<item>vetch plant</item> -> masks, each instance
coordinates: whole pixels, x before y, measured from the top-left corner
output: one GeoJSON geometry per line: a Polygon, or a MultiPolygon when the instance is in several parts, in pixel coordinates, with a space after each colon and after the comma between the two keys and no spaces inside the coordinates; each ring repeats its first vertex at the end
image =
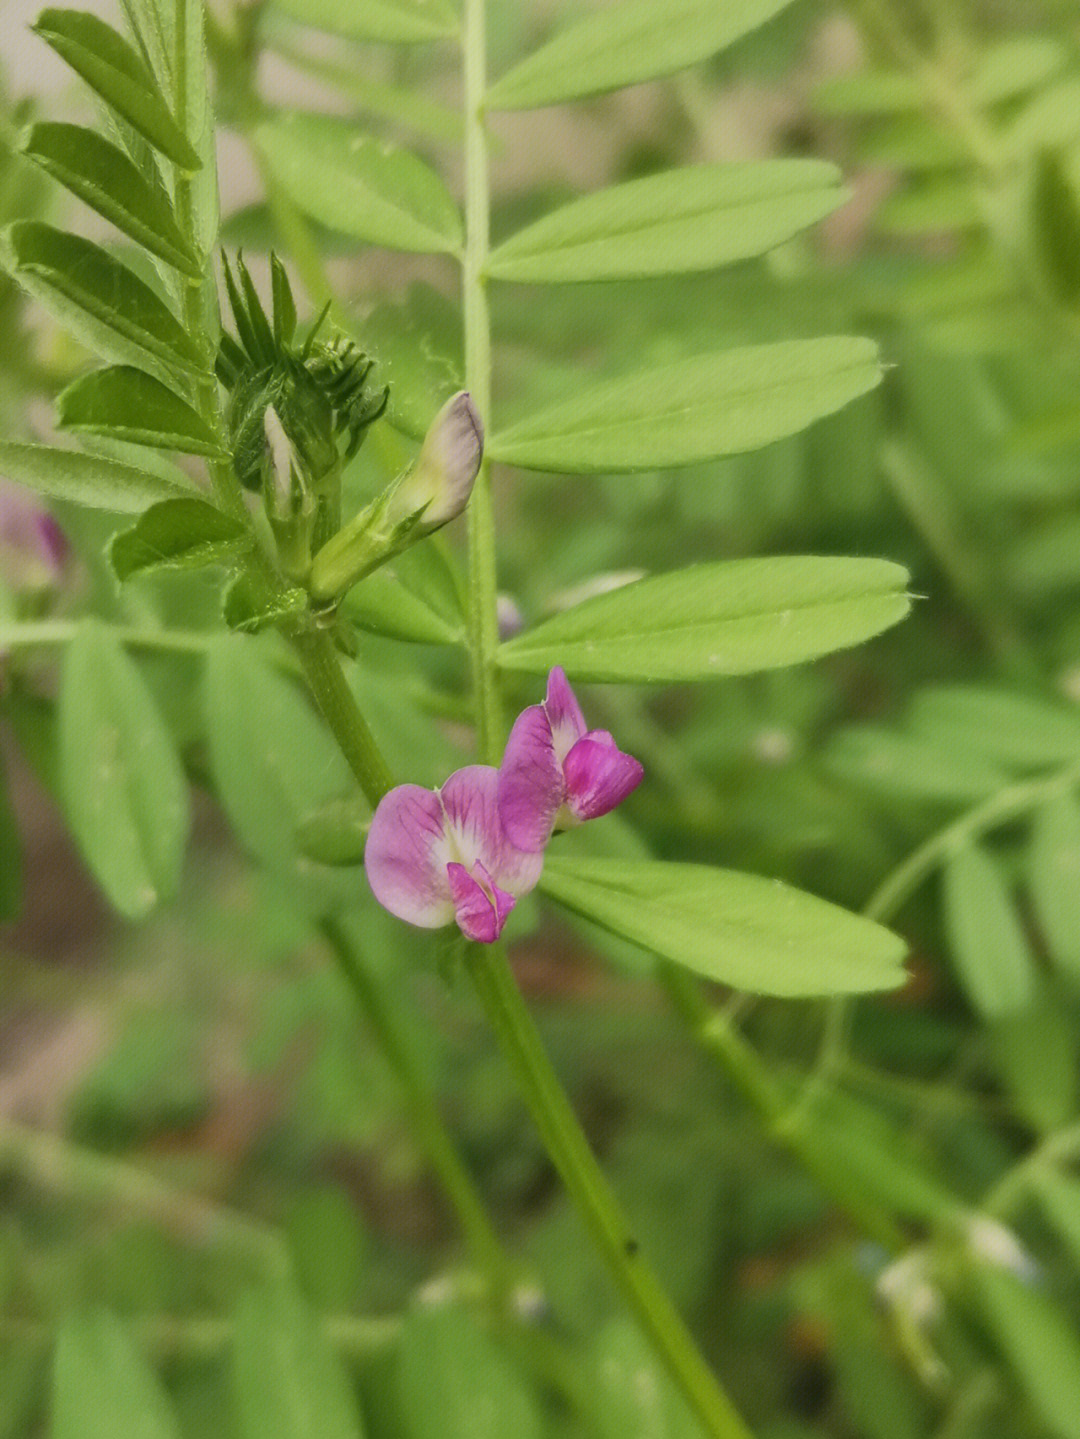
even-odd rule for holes
{"type": "MultiPolygon", "coordinates": [[[[894,1115],[872,1109],[835,999],[902,985],[906,944],[883,925],[939,863],[957,983],[1006,1055],[1018,1023],[1056,1010],[1002,866],[981,842],[992,825],[1032,811],[1030,903],[1062,984],[1078,972],[1076,909],[1053,876],[1072,873],[1078,833],[1076,715],[1012,709],[991,693],[924,701],[908,734],[854,728],[801,768],[777,764],[766,782],[730,737],[786,703],[808,749],[838,711],[783,676],[788,667],[851,650],[908,615],[908,572],[877,552],[910,553],[909,536],[874,508],[879,466],[998,654],[1015,655],[1016,635],[957,537],[966,531],[928,489],[920,450],[948,449],[936,410],[905,442],[878,446],[880,361],[873,340],[843,333],[857,302],[778,303],[782,276],[815,269],[796,237],[843,202],[840,172],[812,157],[677,163],[556,203],[542,186],[520,207],[494,192],[489,152],[498,118],[657,81],[692,119],[704,64],[782,15],[784,0],[622,0],[578,16],[489,76],[494,5],[290,0],[205,14],[198,0],[124,0],[125,32],[76,10],[46,10],[36,29],[93,91],[105,128],[35,119],[20,135],[21,157],[113,228],[103,244],[64,228],[58,207],[29,201],[4,230],[4,261],[15,282],[81,346],[18,381],[53,393],[65,447],[43,444],[5,408],[0,470],[61,514],[89,578],[78,592],[0,611],[6,694],[21,743],[44,708],[36,765],[54,788],[85,864],[118,914],[139,921],[180,891],[195,784],[210,791],[279,903],[334,956],[403,1094],[418,1146],[449,1200],[473,1264],[449,1321],[402,1309],[393,1319],[410,1439],[440,1432],[442,1397],[471,1382],[511,1434],[524,1401],[501,1367],[500,1337],[512,1333],[585,1433],[593,1377],[643,1366],[713,1439],[747,1439],[748,1425],[684,1320],[598,1161],[522,995],[501,937],[518,900],[535,891],[581,942],[660,983],[700,1049],[720,1062],[763,1122],[856,1226],[889,1252],[930,1227],[952,1257],[959,1202],[894,1115]],[[545,1149],[647,1349],[619,1338],[567,1384],[565,1354],[515,1306],[518,1267],[440,1107],[394,1008],[411,966],[440,970],[483,1009],[545,1149]],[[901,791],[895,832],[917,827],[920,802],[973,806],[915,850],[857,915],[796,885],[846,898],[896,834],[863,846],[848,785],[901,791]],[[287,110],[259,91],[261,53],[287,51],[426,143],[415,154],[349,115],[287,110]],[[364,79],[362,50],[340,67],[308,46],[307,23],[347,40],[417,46],[415,65],[460,69],[461,112],[364,79]],[[336,291],[326,259],[341,243],[425,256],[440,286],[365,306],[336,291]],[[218,108],[254,156],[266,204],[220,221],[206,35],[218,108]],[[776,1031],[717,1008],[704,982],[776,1003],[834,997],[818,1061],[805,1057],[803,1011],[776,1031]],[[822,552],[839,547],[825,487],[863,452],[872,495],[844,556],[788,553],[805,531],[822,552]],[[666,684],[693,718],[687,742],[667,734],[666,684]],[[624,686],[583,700],[612,727],[590,730],[572,685],[624,686]],[[412,935],[371,903],[415,928],[458,928],[465,945],[412,935]],[[520,619],[500,633],[500,582],[520,595],[520,619]],[[842,883],[817,885],[816,859],[836,849],[842,883]],[[590,577],[629,571],[633,582],[602,590],[590,577]],[[435,1385],[436,1411],[425,1410],[419,1374],[435,1385]],[[55,681],[39,660],[60,648],[55,681]]],[[[263,1268],[226,1324],[240,1434],[361,1434],[355,1394],[277,1239],[229,1214],[223,1229],[263,1268]]],[[[950,110],[937,68],[913,65],[934,114],[952,115],[972,152],[960,168],[961,201],[978,173],[1013,184],[1012,159],[1036,165],[1024,203],[1046,202],[1036,233],[1041,303],[1060,293],[1062,345],[1076,304],[1067,246],[1076,155],[1039,159],[1038,113],[987,149],[981,113],[1013,95],[999,60],[980,99],[950,110]]],[[[167,1436],[170,1404],[126,1322],[74,1309],[62,1326],[54,1367],[55,1434],[70,1439],[83,1412],[107,1413],[119,1439],[153,1413],[167,1436]]],[[[1072,1355],[1058,1311],[1008,1273],[958,1292],[1024,1373],[1033,1353],[1015,1338],[1019,1313],[1072,1355]]],[[[171,1225],[184,1206],[82,1155],[75,1169],[95,1192],[131,1191],[171,1225]]],[[[964,376],[980,423],[1037,383],[1002,370],[964,376]]],[[[1052,1215],[1076,1201],[1054,1165],[1076,1147],[1046,1138],[1031,1164],[1052,1215]]],[[[62,1170],[16,1126],[10,1150],[37,1177],[62,1170]]],[[[1061,1119],[1027,1078],[1025,1122],[1052,1130],[1061,1119]]],[[[356,1083],[344,1149],[376,1130],[356,1083]]],[[[828,673],[837,695],[858,692],[861,660],[839,659],[828,673]]],[[[511,921],[547,943],[547,908],[521,903],[511,921]]],[[[1046,553],[1016,562],[1016,585],[1048,583],[1046,553]]],[[[1064,465],[1046,475],[1040,505],[1072,493],[1064,465]]],[[[913,91],[895,80],[873,102],[911,110],[913,91]]],[[[1014,1178],[984,1202],[1009,1207],[1028,1183],[1014,1178]]],[[[873,32],[913,59],[875,4],[873,32]]],[[[1028,75],[1069,61],[1026,49],[1028,75]]],[[[996,484],[1019,487],[1016,465],[998,455],[996,484]]],[[[981,239],[1010,238],[998,212],[981,239]]],[[[345,1063],[364,1048],[350,1029],[345,1063]]]]}

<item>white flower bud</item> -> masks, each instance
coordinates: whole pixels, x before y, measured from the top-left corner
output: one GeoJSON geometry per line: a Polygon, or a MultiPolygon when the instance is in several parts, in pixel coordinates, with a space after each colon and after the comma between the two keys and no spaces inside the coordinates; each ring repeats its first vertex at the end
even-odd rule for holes
{"type": "Polygon", "coordinates": [[[462,390],[446,402],[430,426],[416,461],[396,488],[386,515],[391,524],[399,523],[422,508],[421,533],[429,533],[459,515],[468,502],[483,456],[483,425],[469,394],[462,390]]]}

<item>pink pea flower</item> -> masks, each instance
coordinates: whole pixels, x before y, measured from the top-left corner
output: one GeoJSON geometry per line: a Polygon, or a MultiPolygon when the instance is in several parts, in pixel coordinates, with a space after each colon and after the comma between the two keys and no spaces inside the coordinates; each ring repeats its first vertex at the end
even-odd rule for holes
{"type": "Polygon", "coordinates": [[[554,829],[567,828],[610,812],[640,783],[644,772],[638,760],[618,749],[610,732],[589,729],[563,670],[557,666],[550,671],[545,702],[525,709],[513,726],[498,775],[498,806],[503,828],[512,844],[531,853],[542,851],[554,829]]]}
{"type": "Polygon", "coordinates": [[[55,520],[38,506],[22,488],[0,480],[0,575],[12,589],[39,589],[55,583],[59,578],[68,554],[67,542],[55,520]]]}
{"type": "Polygon", "coordinates": [[[476,765],[455,771],[437,791],[406,783],[385,794],[375,811],[366,841],[364,864],[375,899],[394,915],[420,928],[437,928],[456,921],[465,937],[488,944],[498,938],[517,897],[534,888],[542,870],[542,854],[521,852],[508,841],[500,821],[497,800],[497,772],[493,767],[476,765]]]}

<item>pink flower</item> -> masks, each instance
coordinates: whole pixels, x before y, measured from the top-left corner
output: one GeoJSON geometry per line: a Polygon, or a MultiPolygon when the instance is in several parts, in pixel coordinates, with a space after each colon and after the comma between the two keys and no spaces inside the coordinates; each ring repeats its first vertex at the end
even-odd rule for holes
{"type": "Polygon", "coordinates": [[[610,732],[589,730],[563,669],[556,667],[550,673],[544,703],[524,709],[513,726],[498,775],[498,808],[504,831],[513,845],[531,853],[541,852],[554,829],[566,828],[612,811],[640,782],[644,773],[639,761],[618,749],[610,732]]]}
{"type": "Polygon", "coordinates": [[[38,506],[24,490],[0,479],[0,572],[9,586],[15,589],[38,589],[56,583],[68,554],[67,542],[55,520],[38,506]]]}
{"type": "Polygon", "coordinates": [[[375,898],[392,914],[420,928],[438,928],[455,920],[467,938],[487,943],[497,939],[517,898],[536,886],[542,867],[542,855],[518,850],[508,841],[499,819],[496,770],[488,766],[471,766],[455,771],[437,791],[410,784],[398,786],[382,798],[374,814],[365,847],[364,866],[375,898]]]}

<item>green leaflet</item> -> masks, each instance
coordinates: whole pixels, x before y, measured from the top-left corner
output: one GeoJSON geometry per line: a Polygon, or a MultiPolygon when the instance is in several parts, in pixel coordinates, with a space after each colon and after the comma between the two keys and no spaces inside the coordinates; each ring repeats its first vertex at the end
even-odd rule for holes
{"type": "Polygon", "coordinates": [[[563,282],[659,275],[717,267],[764,253],[830,212],[846,199],[836,167],[813,159],[690,166],[627,182],[578,199],[511,236],[491,253],[486,272],[497,279],[530,282],[563,282]]]}
{"type": "Polygon", "coordinates": [[[588,599],[501,645],[498,660],[503,667],[541,673],[559,663],[573,679],[602,681],[675,681],[701,679],[720,674],[746,674],[800,662],[858,643],[899,621],[908,612],[907,571],[884,560],[800,557],[713,562],[642,580],[588,599]]]}
{"type": "Polygon", "coordinates": [[[89,84],[114,111],[133,126],[152,145],[185,170],[194,171],[202,166],[198,155],[180,129],[144,60],[116,30],[93,14],[76,10],[45,9],[32,28],[89,84]]]}
{"type": "Polygon", "coordinates": [[[455,13],[443,0],[272,0],[274,9],[303,24],[358,40],[391,43],[423,42],[454,34],[459,29],[455,13]]]}
{"type": "Polygon", "coordinates": [[[114,366],[92,372],[76,380],[59,395],[57,401],[58,424],[62,428],[110,437],[135,444],[217,458],[228,458],[210,428],[196,411],[169,388],[143,371],[128,366],[114,366]]]}
{"type": "Polygon", "coordinates": [[[504,1439],[539,1439],[544,1431],[537,1404],[517,1372],[465,1308],[416,1307],[407,1319],[400,1342],[397,1381],[406,1439],[504,1439]]]}
{"type": "Polygon", "coordinates": [[[1029,886],[1037,922],[1054,965],[1075,984],[1080,983],[1080,807],[1074,794],[1064,793],[1048,801],[1035,812],[1029,858],[1029,886]]]}
{"type": "Polygon", "coordinates": [[[120,149],[90,129],[64,123],[42,122],[33,126],[22,143],[23,153],[132,239],[190,277],[199,278],[203,272],[199,261],[179,230],[168,195],[161,185],[152,185],[120,149]]]}
{"type": "Polygon", "coordinates": [[[229,628],[245,633],[255,633],[267,627],[291,620],[295,620],[306,614],[308,607],[308,594],[298,586],[276,591],[268,585],[260,572],[248,567],[237,574],[226,589],[223,602],[223,617],[229,628]]]}
{"type": "Polygon", "coordinates": [[[107,360],[145,364],[149,355],[160,370],[198,373],[205,367],[198,346],[169,308],[148,285],[111,254],[87,240],[35,221],[20,221],[6,231],[12,271],[21,284],[80,341],[107,360]]]}
{"type": "Polygon", "coordinates": [[[829,745],[824,756],[828,770],[842,781],[891,797],[942,804],[961,805],[975,802],[1009,785],[1009,775],[982,756],[870,723],[841,728],[829,745]]]}
{"type": "Polygon", "coordinates": [[[375,571],[350,590],[343,604],[344,613],[357,626],[372,633],[420,643],[461,644],[464,638],[465,619],[453,572],[438,543],[424,542],[404,551],[388,564],[375,571]]]}
{"type": "Polygon", "coordinates": [[[139,918],[177,889],[189,825],[188,795],[185,778],[170,735],[141,674],[112,635],[90,624],[81,627],[66,651],[62,667],[58,725],[62,792],[69,823],[83,856],[114,907],[127,918],[139,918]]]}
{"type": "Polygon", "coordinates": [[[344,1368],[317,1320],[299,1294],[289,1288],[269,1285],[249,1292],[241,1302],[236,1313],[232,1361],[236,1417],[239,1439],[363,1439],[362,1429],[353,1392],[344,1368]]]}
{"type": "Polygon", "coordinates": [[[998,1019],[1023,1010],[1034,1001],[1036,977],[1034,959],[1001,870],[985,850],[967,843],[952,856],[944,871],[944,914],[950,949],[959,980],[972,1005],[986,1019],[998,1019]]]}
{"type": "Polygon", "coordinates": [[[790,0],[671,0],[661,7],[653,0],[619,0],[618,4],[599,9],[572,23],[496,82],[487,95],[486,105],[497,110],[536,107],[605,92],[672,73],[710,57],[776,15],[790,0]]]}
{"type": "Polygon", "coordinates": [[[138,513],[155,502],[192,493],[194,488],[183,489],[160,476],[107,457],[50,447],[0,441],[0,470],[7,477],[46,497],[92,508],[124,513],[138,513]]]}
{"type": "Polygon", "coordinates": [[[613,933],[716,982],[749,992],[790,997],[893,989],[904,982],[905,942],[880,926],[776,880],[698,865],[645,860],[606,860],[564,855],[549,847],[540,886],[551,898],[613,933]]]}
{"type": "Polygon", "coordinates": [[[336,117],[298,112],[281,112],[255,129],[254,140],[275,179],[299,208],[322,224],[356,238],[397,250],[436,253],[457,251],[462,243],[462,223],[457,207],[438,174],[406,150],[392,150],[364,135],[353,123],[336,117]]]}
{"type": "Polygon", "coordinates": [[[641,470],[679,466],[754,449],[803,429],[813,421],[836,410],[879,383],[881,372],[874,342],[856,337],[830,337],[747,347],[689,358],[661,367],[581,387],[581,392],[490,437],[487,451],[492,458],[526,468],[568,473],[641,470]]]}
{"type": "Polygon", "coordinates": [[[216,242],[219,218],[214,128],[208,92],[203,0],[119,0],[122,11],[179,126],[203,163],[191,180],[193,230],[197,246],[203,254],[210,254],[216,242]],[[182,95],[178,89],[177,20],[181,14],[184,20],[185,52],[183,71],[185,82],[182,95]]]}
{"type": "Polygon", "coordinates": [[[115,536],[109,548],[109,558],[118,579],[123,581],[140,572],[157,567],[191,567],[221,562],[247,547],[252,541],[249,530],[241,520],[225,513],[206,501],[193,497],[166,500],[152,506],[142,514],[134,527],[115,536]]]}
{"type": "Polygon", "coordinates": [[[1080,1439],[1080,1344],[1073,1323],[1049,1296],[991,1263],[980,1263],[974,1268],[969,1280],[981,1319],[996,1340],[1027,1399],[1049,1433],[1060,1439],[1080,1439]]]}
{"type": "Polygon", "coordinates": [[[104,1309],[70,1313],[62,1320],[57,1334],[53,1373],[53,1400],[50,1432],[54,1439],[179,1439],[180,1429],[163,1386],[118,1319],[104,1309]]]}

